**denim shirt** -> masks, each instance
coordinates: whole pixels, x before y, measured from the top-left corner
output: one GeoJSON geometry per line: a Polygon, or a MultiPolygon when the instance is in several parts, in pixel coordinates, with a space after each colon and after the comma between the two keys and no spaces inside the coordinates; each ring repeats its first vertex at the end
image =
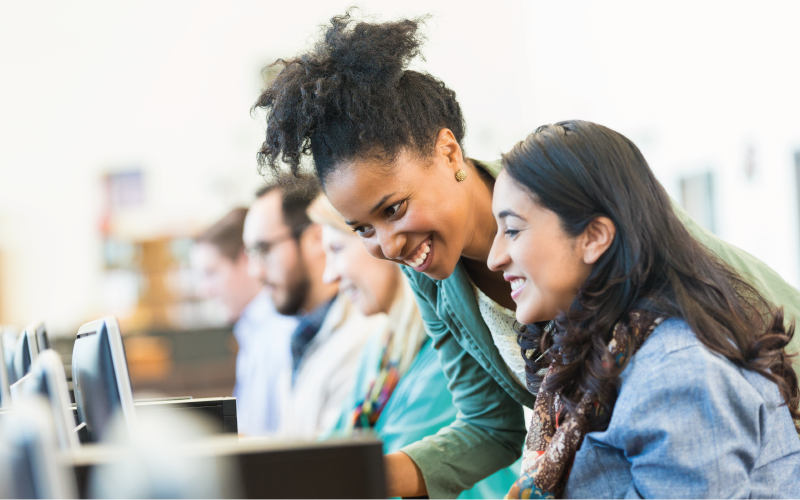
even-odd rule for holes
{"type": "Polygon", "coordinates": [[[655,329],[621,374],[619,394],[609,426],[606,431],[588,433],[576,455],[564,493],[565,498],[780,498],[800,498],[800,442],[787,407],[783,403],[777,385],[757,373],[742,369],[704,347],[684,321],[670,318],[655,329]]]}

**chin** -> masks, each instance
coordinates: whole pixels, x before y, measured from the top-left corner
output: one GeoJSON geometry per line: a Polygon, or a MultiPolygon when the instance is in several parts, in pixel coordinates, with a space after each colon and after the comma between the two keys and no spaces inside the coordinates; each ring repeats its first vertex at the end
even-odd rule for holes
{"type": "Polygon", "coordinates": [[[370,316],[377,313],[376,312],[370,305],[368,305],[362,304],[358,304],[359,309],[364,316],[370,316]]]}
{"type": "Polygon", "coordinates": [[[458,261],[456,263],[446,268],[438,263],[434,262],[423,274],[424,274],[430,278],[437,280],[444,280],[450,277],[453,273],[455,269],[456,265],[458,261]]]}
{"type": "Polygon", "coordinates": [[[521,324],[522,325],[528,325],[538,322],[535,320],[531,319],[527,316],[526,315],[522,315],[518,312],[517,311],[516,318],[517,322],[521,324]]]}
{"type": "Polygon", "coordinates": [[[517,303],[516,316],[516,321],[523,325],[527,325],[535,323],[541,320],[535,312],[525,307],[521,304],[517,303]]]}

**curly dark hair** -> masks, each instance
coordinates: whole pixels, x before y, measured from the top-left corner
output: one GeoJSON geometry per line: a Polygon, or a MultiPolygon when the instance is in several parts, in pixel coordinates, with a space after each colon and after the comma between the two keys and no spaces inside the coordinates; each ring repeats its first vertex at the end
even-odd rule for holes
{"type": "Polygon", "coordinates": [[[436,137],[442,128],[450,129],[460,145],[465,133],[465,123],[454,92],[441,81],[428,74],[405,69],[410,61],[419,55],[423,37],[417,30],[426,18],[410,19],[382,23],[354,22],[349,8],[346,14],[332,18],[323,35],[311,51],[288,60],[275,61],[284,66],[273,82],[263,91],[253,109],[267,109],[266,138],[257,157],[261,174],[266,166],[274,171],[280,169],[280,162],[287,164],[293,173],[298,174],[303,155],[312,154],[317,175],[322,182],[343,162],[359,158],[378,158],[391,164],[401,150],[409,150],[424,158],[433,154],[436,137]]]}
{"type": "Polygon", "coordinates": [[[609,369],[607,346],[615,325],[634,309],[650,310],[664,316],[682,318],[706,348],[726,358],[739,367],[759,373],[776,384],[794,419],[800,418],[798,379],[785,348],[794,336],[794,321],[785,326],[783,310],[772,305],[736,271],[695,240],[675,214],[666,191],[656,179],[638,148],[621,134],[591,122],[569,121],[541,127],[503,157],[504,170],[541,206],[557,214],[566,233],[577,237],[598,215],[610,218],[618,231],[610,247],[595,264],[570,307],[551,323],[528,325],[517,334],[523,353],[531,348],[548,355],[525,357],[528,388],[537,387],[542,378],[536,374],[553,360],[563,367],[548,378],[546,389],[560,393],[566,410],[573,413],[583,393],[592,393],[605,411],[591,425],[594,431],[607,428],[617,396],[618,377],[624,368],[609,369]]]}

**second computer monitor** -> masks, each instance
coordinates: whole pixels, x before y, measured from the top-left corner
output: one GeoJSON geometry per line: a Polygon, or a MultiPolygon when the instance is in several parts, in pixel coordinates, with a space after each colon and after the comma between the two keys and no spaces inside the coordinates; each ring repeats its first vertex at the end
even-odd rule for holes
{"type": "Polygon", "coordinates": [[[40,352],[50,347],[49,340],[45,326],[43,322],[34,322],[24,329],[17,339],[14,348],[14,353],[12,361],[11,378],[10,383],[13,383],[25,376],[28,373],[33,362],[35,362],[40,352]]]}
{"type": "Polygon", "coordinates": [[[15,404],[23,400],[36,396],[44,397],[49,404],[51,409],[59,447],[63,450],[76,449],[79,445],[78,437],[75,431],[76,424],[73,414],[64,366],[58,353],[52,350],[44,350],[33,364],[29,373],[13,385],[10,392],[15,404]]]}
{"type": "Polygon", "coordinates": [[[9,389],[10,387],[10,380],[9,371],[6,365],[6,358],[4,352],[4,335],[0,334],[0,408],[10,407],[11,402],[9,389]]]}
{"type": "Polygon", "coordinates": [[[112,419],[118,413],[122,413],[130,432],[135,428],[135,412],[133,402],[132,391],[122,339],[118,323],[114,317],[108,317],[85,324],[79,329],[72,356],[73,388],[80,421],[86,425],[90,442],[100,441],[104,436],[112,419]]]}

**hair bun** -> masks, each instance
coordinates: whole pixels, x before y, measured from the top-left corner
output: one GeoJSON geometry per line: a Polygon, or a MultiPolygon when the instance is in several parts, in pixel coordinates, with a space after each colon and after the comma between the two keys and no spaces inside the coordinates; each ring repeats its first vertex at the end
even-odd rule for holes
{"type": "Polygon", "coordinates": [[[315,47],[318,55],[329,57],[330,65],[337,69],[340,77],[369,86],[390,86],[396,83],[411,60],[420,54],[420,46],[424,40],[418,32],[419,25],[423,22],[424,18],[402,20],[377,24],[365,22],[354,22],[350,10],[346,14],[332,18],[324,37],[315,47]]]}
{"type": "Polygon", "coordinates": [[[454,92],[430,74],[404,70],[413,58],[419,55],[424,38],[418,31],[425,17],[380,23],[353,20],[351,8],[346,14],[332,18],[311,50],[288,60],[278,60],[284,67],[261,95],[254,107],[268,110],[266,137],[258,156],[259,165],[279,170],[282,162],[294,172],[299,172],[302,156],[312,154],[317,176],[324,182],[327,175],[346,161],[360,156],[378,154],[389,164],[402,149],[411,148],[423,155],[431,155],[437,134],[444,128],[450,129],[460,145],[464,136],[465,124],[454,92]]]}

